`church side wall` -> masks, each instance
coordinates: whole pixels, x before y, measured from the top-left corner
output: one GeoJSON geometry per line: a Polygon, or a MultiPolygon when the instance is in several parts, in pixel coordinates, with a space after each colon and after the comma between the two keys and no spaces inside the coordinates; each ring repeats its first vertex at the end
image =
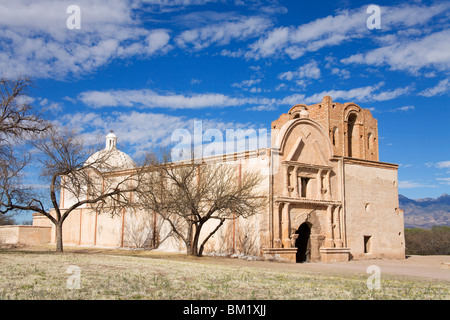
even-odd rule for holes
{"type": "MultiPolygon", "coordinates": [[[[246,218],[238,218],[234,220],[226,221],[222,227],[211,237],[205,247],[205,253],[234,254],[232,253],[256,256],[262,255],[261,248],[269,245],[270,241],[269,228],[269,201],[267,201],[266,206],[256,215],[246,218]]],[[[267,155],[247,159],[242,159],[231,162],[238,166],[236,174],[236,183],[239,183],[239,169],[242,176],[246,172],[255,172],[261,174],[263,178],[259,186],[255,191],[257,194],[264,194],[268,200],[269,194],[269,160],[267,155]]],[[[218,225],[218,221],[214,219],[207,222],[203,228],[200,237],[201,241],[218,225]]]]}
{"type": "MultiPolygon", "coordinates": [[[[151,237],[149,232],[153,229],[155,215],[144,210],[126,210],[124,216],[121,214],[112,218],[108,213],[97,214],[89,208],[81,208],[73,211],[63,223],[63,238],[64,244],[75,245],[88,245],[108,247],[141,247],[151,237]]],[[[248,255],[261,255],[261,247],[269,244],[269,202],[257,215],[247,218],[240,218],[227,221],[208,242],[205,248],[205,253],[242,253],[248,255]]],[[[267,155],[263,155],[251,158],[236,159],[229,163],[237,165],[236,176],[236,184],[245,172],[258,172],[262,174],[263,179],[256,192],[269,198],[269,159],[267,155]]],[[[181,252],[185,251],[184,243],[172,237],[162,243],[158,249],[164,251],[181,252]]],[[[51,242],[55,244],[55,226],[45,217],[37,214],[34,218],[34,225],[42,225],[51,226],[51,242]]],[[[200,242],[218,225],[218,220],[212,219],[205,224],[201,233],[200,242]]],[[[166,223],[162,225],[160,233],[157,238],[161,240],[169,230],[169,225],[166,223]]],[[[156,222],[160,221],[160,217],[156,216],[156,222]]]]}
{"type": "Polygon", "coordinates": [[[382,258],[403,259],[405,255],[403,211],[399,209],[397,171],[396,166],[389,167],[378,166],[373,163],[369,166],[358,164],[345,163],[344,167],[345,175],[345,207],[347,247],[351,248],[352,259],[367,259],[382,258]]]}

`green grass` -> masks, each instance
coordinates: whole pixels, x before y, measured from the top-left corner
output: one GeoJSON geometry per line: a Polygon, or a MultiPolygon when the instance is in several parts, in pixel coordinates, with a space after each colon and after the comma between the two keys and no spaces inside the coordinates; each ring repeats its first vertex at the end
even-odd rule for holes
{"type": "Polygon", "coordinates": [[[187,258],[182,256],[158,254],[143,255],[137,254],[117,254],[68,252],[63,253],[11,250],[0,250],[0,299],[109,299],[190,299],[194,300],[211,299],[229,300],[240,299],[247,300],[254,299],[268,300],[294,299],[449,299],[449,283],[423,280],[417,281],[382,277],[380,290],[368,290],[366,283],[368,276],[345,275],[339,276],[320,275],[306,272],[276,270],[268,268],[254,267],[249,264],[241,265],[230,265],[224,258],[187,258]],[[67,280],[71,275],[65,272],[70,265],[77,265],[81,271],[81,289],[67,289],[67,280]]]}

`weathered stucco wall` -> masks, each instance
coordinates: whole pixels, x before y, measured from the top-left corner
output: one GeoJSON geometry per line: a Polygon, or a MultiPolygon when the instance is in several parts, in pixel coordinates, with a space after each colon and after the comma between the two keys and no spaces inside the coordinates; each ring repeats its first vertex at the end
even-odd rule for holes
{"type": "Polygon", "coordinates": [[[393,165],[385,165],[373,163],[364,165],[361,161],[359,164],[347,162],[344,166],[345,176],[345,214],[347,245],[351,250],[351,254],[354,259],[389,258],[403,259],[405,251],[403,212],[399,210],[398,195],[397,167],[393,165]]]}
{"type": "MultiPolygon", "coordinates": [[[[83,208],[72,211],[63,224],[63,244],[111,247],[142,247],[149,236],[153,238],[151,234],[153,228],[157,225],[162,228],[158,236],[161,241],[169,231],[168,222],[160,226],[161,217],[142,210],[134,211],[130,210],[113,217],[107,213],[97,214],[89,208],[83,208]]],[[[261,246],[269,243],[269,210],[268,204],[260,213],[248,219],[241,218],[234,221],[227,221],[221,228],[209,241],[204,252],[231,253],[243,251],[247,254],[261,255],[261,246]]],[[[253,158],[244,158],[228,161],[231,165],[236,165],[236,184],[245,172],[260,172],[263,178],[257,192],[269,197],[269,161],[268,156],[264,154],[257,157],[255,153],[253,158]]],[[[160,250],[177,252],[186,250],[184,244],[172,237],[161,243],[160,250]]],[[[55,227],[47,217],[34,213],[33,220],[33,226],[48,226],[51,230],[51,243],[55,243],[55,227]]],[[[200,242],[218,225],[218,220],[213,219],[205,224],[201,233],[200,242]]]]}
{"type": "Polygon", "coordinates": [[[51,239],[51,227],[42,227],[22,225],[13,225],[11,226],[0,226],[0,244],[15,244],[32,245],[36,245],[50,243],[51,239]]]}

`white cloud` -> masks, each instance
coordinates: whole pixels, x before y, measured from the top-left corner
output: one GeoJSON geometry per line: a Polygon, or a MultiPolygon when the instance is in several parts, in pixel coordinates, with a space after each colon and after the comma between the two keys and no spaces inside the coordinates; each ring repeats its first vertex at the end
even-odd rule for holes
{"type": "MultiPolygon", "coordinates": [[[[307,23],[296,26],[280,27],[276,28],[250,45],[244,57],[258,59],[276,55],[287,55],[294,60],[309,52],[313,52],[326,47],[335,46],[359,38],[370,36],[371,34],[366,25],[367,15],[366,11],[367,5],[357,9],[341,11],[323,18],[319,18],[307,23]]],[[[389,37],[391,42],[397,42],[396,48],[383,49],[376,53],[377,59],[371,53],[368,57],[357,55],[347,62],[364,59],[369,61],[382,59],[379,55],[383,56],[387,61],[389,54],[388,50],[393,49],[404,59],[408,57],[408,53],[426,58],[421,64],[439,64],[443,58],[446,62],[446,52],[441,52],[442,58],[438,56],[439,50],[448,48],[446,43],[431,43],[440,37],[433,37],[426,41],[417,44],[417,50],[423,53],[414,52],[415,44],[404,49],[405,42],[398,43],[398,34],[406,35],[412,26],[418,27],[414,30],[420,30],[421,26],[425,25],[444,12],[450,7],[449,3],[442,3],[428,6],[416,5],[405,5],[386,7],[381,7],[382,13],[382,28],[383,36],[371,38],[375,41],[389,37]],[[432,53],[427,55],[422,52],[429,50],[420,50],[419,45],[431,45],[432,53]]],[[[408,58],[397,67],[402,68],[408,67],[408,58]]]]}
{"type": "MultiPolygon", "coordinates": [[[[304,94],[295,94],[288,96],[278,101],[278,104],[285,105],[290,105],[292,106],[301,103],[305,103],[305,98],[306,98],[304,94]]],[[[316,101],[317,102],[321,101],[322,97],[321,96],[320,100],[316,101]]]]}
{"type": "Polygon", "coordinates": [[[320,102],[324,96],[330,96],[334,100],[342,99],[348,101],[383,101],[390,100],[407,93],[411,90],[409,87],[402,88],[398,88],[391,90],[384,91],[380,91],[380,88],[384,85],[384,81],[377,84],[370,86],[354,88],[349,90],[333,90],[325,91],[318,93],[312,95],[304,98],[304,103],[312,104],[320,102]]]}
{"type": "Polygon", "coordinates": [[[282,80],[292,81],[293,79],[298,84],[303,86],[307,84],[307,79],[319,79],[321,75],[321,72],[316,61],[312,61],[307,63],[301,66],[295,71],[289,71],[279,74],[278,78],[282,80]]]}
{"type": "Polygon", "coordinates": [[[410,86],[402,88],[397,88],[393,90],[389,90],[373,94],[369,99],[369,100],[376,101],[385,101],[394,99],[400,96],[406,95],[407,94],[411,92],[412,88],[410,86]]]}
{"type": "Polygon", "coordinates": [[[438,95],[441,95],[450,91],[450,83],[449,79],[442,79],[436,86],[429,88],[427,88],[418,94],[426,97],[430,97],[438,95]]]}
{"type": "Polygon", "coordinates": [[[234,83],[230,86],[234,87],[239,88],[245,91],[247,91],[251,93],[260,93],[264,90],[261,88],[253,86],[257,84],[258,84],[263,80],[259,79],[251,79],[247,80],[244,80],[238,83],[234,83]]]}
{"type": "Polygon", "coordinates": [[[450,177],[448,178],[437,178],[438,181],[443,181],[439,183],[444,184],[450,185],[450,177]]]}
{"type": "MultiPolygon", "coordinates": [[[[254,43],[250,47],[250,51],[245,54],[245,57],[249,58],[253,58],[257,59],[267,57],[273,55],[277,53],[285,47],[289,43],[290,33],[290,29],[287,27],[279,27],[268,33],[268,34],[264,39],[260,39],[254,43]]],[[[297,58],[301,56],[303,54],[298,54],[297,58]]]]}
{"type": "Polygon", "coordinates": [[[261,79],[250,79],[248,80],[244,80],[238,83],[233,83],[231,86],[240,88],[245,87],[252,87],[252,86],[261,82],[261,79]]]}
{"type": "Polygon", "coordinates": [[[62,111],[63,107],[63,106],[61,103],[49,101],[47,98],[37,98],[39,106],[43,108],[48,111],[53,112],[51,113],[55,114],[58,112],[62,111]]]}
{"type": "Polygon", "coordinates": [[[399,181],[399,182],[398,188],[401,189],[418,188],[431,187],[437,187],[434,185],[430,185],[419,182],[417,182],[410,180],[407,180],[403,181],[399,181]]]}
{"type": "Polygon", "coordinates": [[[168,30],[148,30],[140,26],[141,22],[137,20],[134,11],[137,7],[133,0],[98,0],[94,2],[86,0],[76,1],[81,11],[81,29],[69,30],[65,24],[70,15],[65,12],[70,3],[52,0],[30,0],[6,1],[0,0],[0,69],[6,77],[13,77],[23,75],[42,77],[64,77],[70,74],[76,76],[91,72],[117,58],[127,58],[133,56],[150,56],[170,49],[168,43],[170,36],[168,30]]]}
{"type": "Polygon", "coordinates": [[[130,45],[125,46],[117,47],[117,56],[123,58],[133,56],[152,55],[159,51],[163,54],[172,48],[169,44],[170,36],[167,30],[153,30],[141,41],[135,42],[130,45]]]}
{"type": "Polygon", "coordinates": [[[450,168],[450,161],[442,161],[440,162],[435,163],[433,162],[428,162],[424,164],[425,166],[429,168],[431,167],[435,167],[439,169],[443,169],[450,168]]]}
{"type": "Polygon", "coordinates": [[[391,45],[375,49],[363,54],[360,53],[341,60],[345,64],[364,64],[378,66],[388,65],[391,70],[400,70],[407,71],[414,74],[423,68],[435,68],[438,70],[449,70],[450,66],[450,30],[444,30],[427,35],[420,39],[408,40],[397,42],[391,45]]]}
{"type": "Polygon", "coordinates": [[[335,67],[332,67],[331,70],[331,74],[339,76],[341,78],[346,79],[350,78],[350,72],[347,70],[335,67]]]}
{"type": "Polygon", "coordinates": [[[402,111],[406,111],[413,110],[416,108],[413,106],[403,106],[405,107],[400,107],[394,110],[402,111]]]}
{"type": "MultiPolygon", "coordinates": [[[[199,50],[215,45],[222,46],[234,41],[247,41],[253,38],[258,38],[246,48],[225,48],[218,54],[226,56],[258,59],[276,55],[286,55],[294,59],[325,47],[334,46],[371,34],[365,24],[367,17],[366,6],[353,10],[346,10],[296,26],[283,26],[272,28],[273,22],[265,12],[257,16],[244,17],[232,12],[216,12],[209,18],[210,12],[181,15],[167,21],[175,24],[184,17],[186,22],[203,15],[202,23],[173,37],[173,32],[166,29],[148,29],[144,15],[157,10],[164,11],[179,10],[192,5],[205,5],[216,0],[147,0],[139,2],[134,0],[80,0],[75,3],[81,8],[81,30],[67,30],[66,23],[68,2],[52,0],[0,0],[0,69],[5,76],[27,75],[41,77],[58,77],[77,76],[92,72],[116,59],[128,59],[134,57],[150,57],[154,55],[167,53],[175,44],[188,49],[199,50]]],[[[390,45],[364,53],[355,54],[344,60],[348,63],[379,65],[385,64],[394,69],[416,71],[424,67],[431,67],[447,71],[450,64],[449,30],[445,30],[426,35],[427,31],[421,27],[450,8],[448,3],[429,5],[403,5],[395,7],[382,7],[382,24],[383,36],[373,38],[375,42],[382,38],[390,45]],[[424,36],[414,40],[409,37],[424,36]]],[[[349,72],[334,66],[332,73],[347,79],[349,72]]],[[[263,11],[268,8],[286,11],[278,6],[258,7],[263,11]]]]}
{"type": "Polygon", "coordinates": [[[435,164],[436,167],[440,169],[446,168],[450,168],[450,161],[441,161],[443,162],[439,162],[435,164]]]}
{"type": "Polygon", "coordinates": [[[421,25],[425,24],[438,15],[446,11],[450,6],[448,3],[438,3],[430,6],[418,5],[408,5],[404,4],[396,7],[381,7],[382,13],[382,28],[388,28],[409,27],[421,25]]]}
{"type": "Polygon", "coordinates": [[[398,112],[408,112],[416,109],[415,108],[415,107],[411,105],[406,106],[400,107],[384,110],[379,110],[378,108],[376,111],[374,107],[368,109],[374,112],[380,113],[387,112],[393,112],[391,113],[398,112]]]}
{"type": "Polygon", "coordinates": [[[260,105],[258,106],[252,107],[245,109],[248,111],[273,111],[278,109],[275,106],[271,105],[260,105]]]}
{"type": "Polygon", "coordinates": [[[248,103],[255,104],[253,100],[245,98],[235,98],[222,94],[214,93],[196,94],[188,96],[180,94],[164,95],[159,94],[151,90],[144,89],[142,90],[89,91],[81,93],[77,98],[92,108],[109,107],[133,107],[156,108],[185,109],[193,109],[213,107],[226,107],[243,105],[248,103]]]}
{"type": "Polygon", "coordinates": [[[217,2],[217,0],[143,0],[141,1],[147,4],[152,8],[152,11],[171,12],[171,11],[182,10],[189,6],[194,6],[205,5],[205,4],[217,2]]]}
{"type": "Polygon", "coordinates": [[[237,40],[241,41],[249,38],[258,36],[269,28],[272,24],[270,20],[262,17],[245,17],[235,21],[227,21],[215,24],[211,24],[206,26],[187,30],[183,32],[175,38],[175,41],[178,46],[185,48],[191,47],[195,50],[203,49],[212,45],[224,45],[229,44],[231,40],[237,40]]]}
{"type": "Polygon", "coordinates": [[[89,113],[77,113],[62,117],[57,121],[66,127],[75,128],[88,144],[96,144],[112,129],[118,137],[118,148],[120,149],[126,146],[132,146],[137,152],[157,146],[164,146],[169,144],[171,133],[177,129],[186,127],[186,119],[179,117],[162,114],[148,113],[133,112],[125,113],[117,112],[113,114],[89,113]]]}
{"type": "Polygon", "coordinates": [[[226,122],[215,119],[199,119],[189,118],[182,116],[175,116],[157,113],[139,112],[133,111],[129,112],[97,113],[98,112],[81,113],[77,113],[60,117],[56,122],[57,124],[76,129],[80,135],[88,144],[93,145],[102,144],[105,136],[110,130],[114,130],[118,138],[118,149],[129,151],[132,157],[136,157],[142,154],[146,151],[156,150],[160,147],[167,147],[178,143],[178,141],[172,141],[172,134],[177,130],[183,129],[188,131],[193,138],[194,132],[194,122],[200,123],[203,134],[209,129],[213,129],[216,132],[221,132],[225,141],[225,135],[227,130],[250,129],[254,129],[254,124],[234,122],[226,122]]]}
{"type": "MultiPolygon", "coordinates": [[[[280,105],[294,105],[300,103],[312,104],[320,102],[324,96],[329,95],[336,101],[340,99],[347,101],[361,102],[372,101],[383,101],[393,99],[409,92],[410,87],[391,89],[393,90],[380,91],[385,82],[381,82],[375,85],[355,88],[348,90],[335,90],[325,91],[307,96],[304,94],[293,94],[280,99],[259,96],[249,97],[235,97],[218,93],[176,94],[160,94],[150,89],[134,90],[84,91],[77,96],[78,100],[93,108],[114,107],[153,108],[184,109],[219,108],[228,107],[235,107],[244,106],[257,109],[264,105],[266,109],[280,105]]],[[[259,93],[264,90],[254,87],[248,87],[253,84],[259,83],[259,79],[250,79],[234,85],[242,87],[244,90],[255,93],[259,93]]],[[[412,109],[409,105],[407,109],[412,109]]]]}
{"type": "Polygon", "coordinates": [[[416,108],[413,106],[405,106],[401,107],[394,109],[394,111],[408,111],[413,110],[416,108]]]}

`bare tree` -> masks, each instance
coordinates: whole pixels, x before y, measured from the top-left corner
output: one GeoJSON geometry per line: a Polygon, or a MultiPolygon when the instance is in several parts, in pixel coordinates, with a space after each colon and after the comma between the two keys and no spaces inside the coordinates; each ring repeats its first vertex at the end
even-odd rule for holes
{"type": "MultiPolygon", "coordinates": [[[[15,80],[0,78],[0,186],[0,204],[4,203],[6,199],[7,190],[13,189],[15,184],[20,180],[24,168],[31,158],[24,149],[28,135],[45,132],[51,126],[44,116],[44,109],[38,110],[30,104],[31,99],[28,95],[28,90],[31,85],[30,79],[26,78],[19,78],[15,80]]],[[[20,193],[24,194],[28,190],[24,190],[20,193]]]]}
{"type": "Polygon", "coordinates": [[[30,100],[27,94],[32,82],[27,78],[20,78],[16,80],[11,80],[3,78],[0,78],[0,141],[2,145],[9,139],[22,137],[24,133],[31,133],[42,132],[49,128],[49,124],[43,115],[44,110],[39,111],[30,104],[30,100]]]}
{"type": "Polygon", "coordinates": [[[33,159],[37,159],[41,167],[41,177],[48,186],[46,194],[23,184],[21,180],[21,176],[24,167],[30,163],[31,156],[20,161],[16,159],[15,163],[4,169],[1,177],[3,181],[0,186],[2,199],[1,213],[20,210],[37,212],[45,216],[56,226],[56,251],[63,252],[63,241],[62,228],[64,220],[77,209],[87,205],[98,212],[108,212],[112,215],[120,213],[124,207],[131,206],[131,194],[139,187],[139,168],[118,172],[122,168],[116,168],[107,161],[112,154],[105,152],[86,164],[86,160],[94,151],[84,145],[83,140],[72,131],[65,130],[52,127],[43,134],[33,135],[30,143],[34,148],[33,159]],[[64,210],[60,208],[59,197],[60,190],[64,190],[71,197],[71,203],[64,210]]]}
{"type": "Polygon", "coordinates": [[[208,240],[221,228],[225,221],[242,217],[247,217],[257,214],[266,202],[265,197],[257,192],[257,188],[262,179],[258,173],[244,172],[239,179],[236,165],[225,163],[217,163],[213,164],[199,163],[193,160],[183,164],[169,163],[169,156],[163,156],[163,161],[157,161],[156,157],[152,156],[152,171],[147,174],[139,192],[141,204],[150,211],[155,211],[166,221],[170,224],[174,233],[184,242],[188,255],[201,256],[208,240]],[[203,228],[208,221],[217,221],[215,228],[201,240],[200,235],[203,228]]]}
{"type": "Polygon", "coordinates": [[[246,255],[257,255],[258,253],[257,243],[258,235],[258,230],[253,221],[253,223],[246,221],[245,223],[238,219],[237,228],[239,231],[236,238],[237,245],[237,249],[241,254],[246,255]]]}
{"type": "Polygon", "coordinates": [[[126,233],[125,246],[135,248],[146,249],[146,250],[158,248],[166,240],[174,235],[171,229],[163,227],[164,221],[155,213],[142,212],[139,204],[136,204],[135,210],[132,210],[132,219],[130,219],[126,226],[126,233]]]}
{"type": "Polygon", "coordinates": [[[0,226],[3,225],[14,225],[15,223],[14,219],[11,216],[7,215],[0,215],[0,226]]]}

